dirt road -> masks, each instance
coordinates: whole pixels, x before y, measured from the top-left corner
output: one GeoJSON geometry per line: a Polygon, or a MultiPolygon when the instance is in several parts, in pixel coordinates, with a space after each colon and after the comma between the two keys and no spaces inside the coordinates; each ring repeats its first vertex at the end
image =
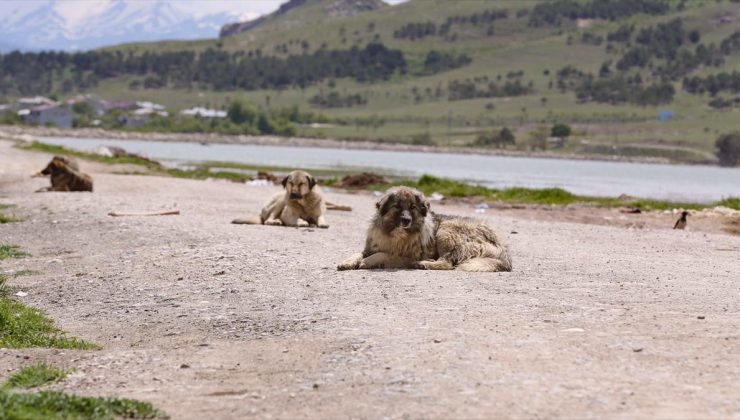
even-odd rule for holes
{"type": "MultiPolygon", "coordinates": [[[[82,162],[95,178],[94,194],[31,193],[49,181],[27,177],[48,162],[49,156],[17,150],[0,141],[0,203],[17,205],[13,212],[26,221],[0,226],[0,243],[18,244],[33,256],[0,262],[0,271],[30,269],[40,273],[12,280],[29,294],[22,302],[45,310],[66,332],[102,346],[100,351],[0,350],[0,376],[39,359],[78,370],[56,388],[84,395],[107,395],[148,400],[175,418],[331,418],[402,418],[581,417],[740,418],[740,237],[691,231],[643,230],[521,219],[513,212],[490,211],[482,216],[509,242],[515,264],[513,273],[482,274],[415,271],[336,272],[336,263],[361,248],[366,223],[373,210],[373,198],[365,195],[327,194],[333,201],[352,205],[356,211],[329,213],[329,230],[230,225],[231,218],[255,213],[276,189],[229,183],[104,174],[105,168],[82,162]],[[180,208],[181,216],[114,218],[105,215],[111,210],[135,211],[180,208]]],[[[445,213],[474,215],[468,207],[443,207],[445,213]]]]}

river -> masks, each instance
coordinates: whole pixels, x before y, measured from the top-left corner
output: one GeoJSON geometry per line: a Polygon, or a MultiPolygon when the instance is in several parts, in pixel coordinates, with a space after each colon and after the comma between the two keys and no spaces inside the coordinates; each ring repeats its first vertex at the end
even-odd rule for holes
{"type": "Polygon", "coordinates": [[[44,137],[41,141],[77,150],[89,151],[101,145],[122,147],[130,152],[140,153],[171,166],[200,161],[220,161],[259,165],[310,169],[340,169],[373,171],[389,175],[416,177],[427,174],[498,188],[516,186],[536,188],[559,187],[576,194],[599,196],[615,196],[626,194],[637,197],[682,201],[709,202],[732,196],[740,196],[740,169],[709,166],[674,165],[518,157],[460,154],[269,146],[216,144],[204,145],[198,143],[44,137]]]}

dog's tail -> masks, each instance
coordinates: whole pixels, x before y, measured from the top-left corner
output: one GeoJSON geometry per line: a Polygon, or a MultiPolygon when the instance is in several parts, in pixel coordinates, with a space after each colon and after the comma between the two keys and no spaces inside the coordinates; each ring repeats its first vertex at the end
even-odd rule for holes
{"type": "Polygon", "coordinates": [[[325,202],[327,210],[344,211],[352,211],[352,210],[351,206],[341,205],[327,201],[325,202]]]}
{"type": "Polygon", "coordinates": [[[511,259],[507,251],[504,250],[499,256],[499,258],[483,257],[472,258],[472,259],[465,261],[456,268],[461,271],[474,272],[500,272],[504,271],[508,272],[512,271],[512,264],[511,259]]]}
{"type": "Polygon", "coordinates": [[[262,224],[262,219],[258,216],[250,216],[252,217],[243,218],[239,218],[232,220],[231,224],[242,224],[257,225],[262,224]]]}

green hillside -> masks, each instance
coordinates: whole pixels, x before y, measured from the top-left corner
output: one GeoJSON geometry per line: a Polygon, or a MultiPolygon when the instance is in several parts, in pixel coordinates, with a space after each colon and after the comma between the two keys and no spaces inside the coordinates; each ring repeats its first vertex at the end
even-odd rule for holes
{"type": "MultiPolygon", "coordinates": [[[[300,111],[321,115],[320,124],[298,126],[297,135],[461,146],[490,145],[493,134],[506,125],[516,134],[516,148],[546,147],[555,151],[615,155],[667,157],[679,161],[707,161],[713,159],[714,143],[719,134],[733,130],[740,111],[740,80],[732,79],[732,72],[740,71],[740,2],[728,0],[646,1],[628,0],[556,0],[549,2],[518,0],[417,0],[347,16],[331,16],[328,11],[335,0],[312,0],[279,16],[269,16],[254,29],[221,39],[124,45],[103,50],[121,56],[195,51],[200,60],[246,62],[250,65],[214,65],[210,73],[233,71],[236,75],[209,82],[199,75],[196,81],[185,83],[170,78],[146,89],[148,75],[122,74],[99,78],[83,89],[109,99],[156,101],[176,109],[197,105],[225,107],[236,98],[246,99],[264,110],[297,106],[300,111]],[[366,49],[369,44],[381,44],[387,51],[401,51],[405,65],[367,74],[361,69],[352,69],[343,77],[332,77],[338,70],[311,73],[308,79],[292,70],[283,85],[261,74],[258,85],[243,88],[253,74],[243,70],[269,72],[265,59],[272,56],[286,73],[292,67],[318,69],[332,52],[366,49]],[[573,125],[573,133],[565,142],[543,141],[545,130],[557,122],[573,125]],[[720,82],[706,77],[726,72],[729,81],[720,82]],[[697,78],[692,92],[686,91],[686,79],[697,78]],[[231,86],[236,77],[246,78],[231,86]],[[662,111],[666,121],[657,120],[662,111]]],[[[53,91],[62,92],[59,76],[49,82],[53,91]]],[[[365,58],[349,58],[348,63],[364,62],[365,58]]],[[[372,71],[386,62],[367,64],[372,71]]]]}

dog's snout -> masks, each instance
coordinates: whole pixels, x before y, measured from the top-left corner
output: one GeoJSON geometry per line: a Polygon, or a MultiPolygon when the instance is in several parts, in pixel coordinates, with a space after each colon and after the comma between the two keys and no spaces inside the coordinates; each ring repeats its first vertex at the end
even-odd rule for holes
{"type": "Polygon", "coordinates": [[[401,214],[400,218],[400,222],[403,227],[407,227],[411,224],[412,220],[411,214],[408,210],[404,210],[401,214]]]}
{"type": "Polygon", "coordinates": [[[301,199],[302,197],[303,196],[299,193],[297,192],[293,192],[291,193],[290,194],[290,198],[293,199],[301,199]]]}

